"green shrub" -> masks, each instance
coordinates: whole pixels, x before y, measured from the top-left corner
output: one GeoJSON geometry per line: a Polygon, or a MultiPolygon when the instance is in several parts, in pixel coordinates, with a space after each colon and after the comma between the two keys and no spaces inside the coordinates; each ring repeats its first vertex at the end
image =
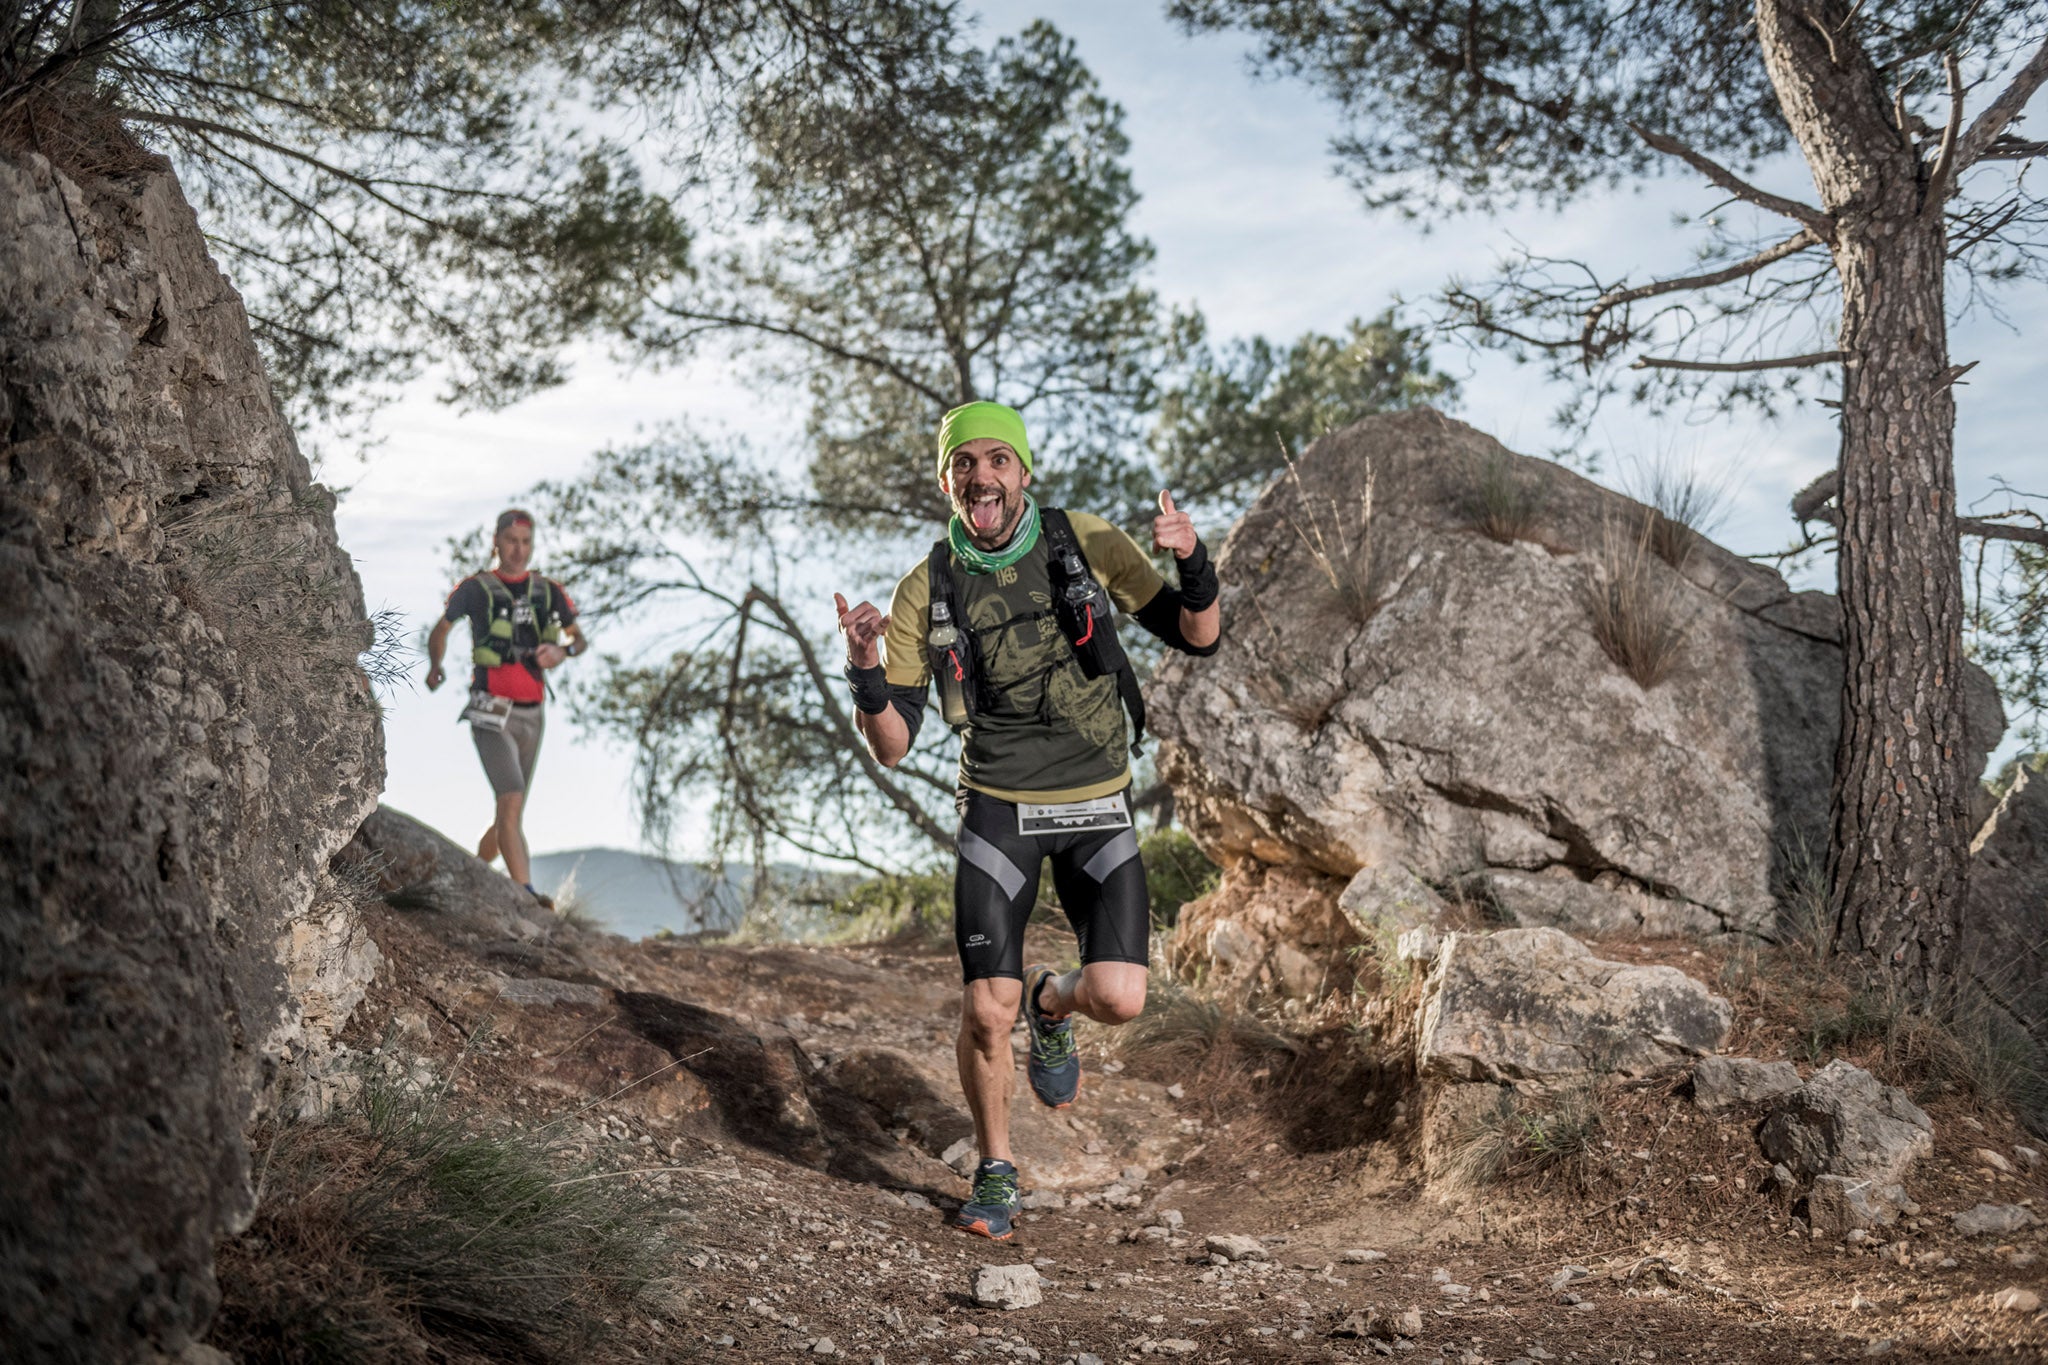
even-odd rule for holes
{"type": "Polygon", "coordinates": [[[1184,904],[1212,892],[1220,878],[1220,870],[1201,850],[1186,832],[1178,828],[1165,828],[1141,836],[1140,847],[1146,874],[1148,896],[1154,927],[1173,927],[1184,904]]]}
{"type": "Polygon", "coordinates": [[[829,914],[838,927],[831,936],[845,941],[868,941],[906,935],[939,941],[949,937],[953,905],[953,872],[949,869],[934,869],[876,877],[860,882],[833,900],[829,914]]]}

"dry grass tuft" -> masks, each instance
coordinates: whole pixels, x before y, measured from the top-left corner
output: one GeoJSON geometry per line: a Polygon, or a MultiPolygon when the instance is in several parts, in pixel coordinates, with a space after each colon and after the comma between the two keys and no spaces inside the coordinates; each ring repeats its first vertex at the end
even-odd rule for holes
{"type": "Polygon", "coordinates": [[[1468,512],[1473,528],[1502,545],[1531,538],[1541,509],[1541,493],[1533,483],[1516,475],[1512,455],[1496,450],[1483,459],[1477,480],[1471,491],[1468,512]]]}
{"type": "Polygon", "coordinates": [[[1600,1144],[1606,1127],[1598,1090],[1589,1082],[1572,1085],[1547,1095],[1528,1096],[1503,1088],[1497,1103],[1474,1118],[1462,1129],[1446,1162],[1444,1179],[1454,1186],[1476,1189],[1510,1180],[1547,1175],[1565,1179],[1575,1191],[1586,1191],[1599,1164],[1600,1144]]]}
{"type": "Polygon", "coordinates": [[[1612,518],[1604,524],[1601,550],[1594,558],[1585,591],[1596,639],[1607,656],[1641,687],[1648,691],[1671,677],[1678,670],[1692,622],[1684,613],[1684,581],[1658,561],[1653,542],[1658,519],[1648,512],[1634,531],[1612,518]]]}
{"type": "Polygon", "coordinates": [[[64,175],[81,185],[108,176],[143,170],[164,170],[168,165],[164,158],[146,150],[100,97],[59,81],[30,92],[0,109],[0,145],[12,151],[39,153],[64,175]]]}
{"type": "Polygon", "coordinates": [[[352,1104],[323,1118],[280,1120],[256,1136],[262,1155],[257,1216],[247,1232],[223,1245],[218,1266],[223,1298],[212,1343],[245,1360],[348,1362],[447,1358],[475,1353],[491,1359],[557,1361],[602,1359],[598,1346],[636,1307],[660,1307],[669,1271],[665,1214],[622,1173],[574,1168],[541,1136],[522,1129],[477,1130],[445,1111],[444,1088],[420,1083],[393,1061],[393,1072],[367,1072],[352,1104]]]}
{"type": "Polygon", "coordinates": [[[1288,478],[1292,479],[1301,504],[1301,520],[1288,519],[1288,524],[1306,548],[1315,567],[1350,618],[1359,625],[1368,621],[1384,601],[1388,590],[1376,556],[1373,529],[1375,471],[1368,464],[1364,489],[1354,504],[1346,504],[1334,496],[1307,492],[1293,458],[1287,457],[1288,478]]]}
{"type": "Polygon", "coordinates": [[[1682,568],[1702,540],[1726,517],[1731,495],[1727,483],[1705,477],[1695,464],[1664,460],[1648,466],[1639,466],[1635,477],[1629,480],[1631,496],[1656,511],[1650,522],[1650,547],[1659,557],[1674,568],[1682,568]]]}

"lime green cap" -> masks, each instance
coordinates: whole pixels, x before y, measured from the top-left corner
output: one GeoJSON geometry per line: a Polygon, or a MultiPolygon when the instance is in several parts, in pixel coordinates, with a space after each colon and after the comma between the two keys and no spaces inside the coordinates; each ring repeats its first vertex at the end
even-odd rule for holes
{"type": "Polygon", "coordinates": [[[1032,458],[1021,414],[1014,409],[994,402],[978,401],[954,408],[944,415],[940,429],[937,474],[943,480],[952,451],[969,441],[982,438],[998,439],[1009,445],[1022,462],[1027,473],[1032,471],[1032,458]]]}

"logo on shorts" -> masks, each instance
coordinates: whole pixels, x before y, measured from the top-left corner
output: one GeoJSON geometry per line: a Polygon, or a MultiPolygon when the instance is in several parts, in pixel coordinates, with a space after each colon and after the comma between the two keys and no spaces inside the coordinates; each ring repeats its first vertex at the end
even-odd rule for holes
{"type": "Polygon", "coordinates": [[[987,946],[989,941],[985,935],[981,934],[972,934],[966,941],[966,947],[972,947],[987,946]]]}

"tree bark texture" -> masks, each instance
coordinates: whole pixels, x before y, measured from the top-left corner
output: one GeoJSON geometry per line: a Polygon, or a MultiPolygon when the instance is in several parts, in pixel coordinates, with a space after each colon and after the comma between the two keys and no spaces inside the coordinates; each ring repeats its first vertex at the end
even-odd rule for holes
{"type": "Polygon", "coordinates": [[[1938,990],[1954,972],[1968,864],[1961,680],[1963,614],[1953,466],[1954,409],[1946,346],[1945,284],[1946,236],[1940,204],[1925,205],[1927,170],[1909,138],[1892,125],[1890,96],[1858,40],[1853,9],[1839,0],[1757,0],[1759,35],[1769,74],[1835,227],[1830,246],[1842,287],[1839,593],[1844,612],[1842,727],[1832,790],[1828,882],[1836,946],[1923,999],[1938,990]]]}

